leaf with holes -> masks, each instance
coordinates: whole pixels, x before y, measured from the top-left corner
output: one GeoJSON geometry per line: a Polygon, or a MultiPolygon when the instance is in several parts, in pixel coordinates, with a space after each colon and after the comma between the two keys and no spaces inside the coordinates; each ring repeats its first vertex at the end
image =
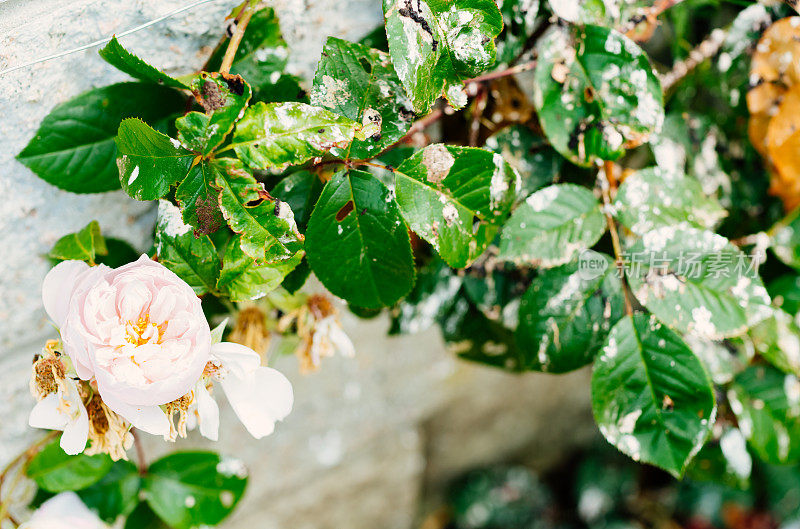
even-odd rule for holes
{"type": "Polygon", "coordinates": [[[415,271],[408,231],[390,191],[376,178],[368,173],[352,170],[338,172],[326,185],[312,213],[306,234],[308,261],[315,274],[332,293],[359,307],[374,308],[392,305],[410,291],[414,283],[415,271]]]}
{"type": "Polygon", "coordinates": [[[590,190],[571,184],[559,184],[544,188],[531,195],[514,212],[503,228],[500,244],[499,258],[521,264],[533,264],[544,267],[551,267],[569,262],[581,251],[595,244],[606,230],[606,219],[601,211],[599,202],[590,190]]]}
{"type": "Polygon", "coordinates": [[[232,301],[237,302],[259,299],[279,286],[286,276],[296,268],[302,260],[304,252],[299,251],[287,259],[264,264],[257,263],[254,259],[243,251],[240,236],[234,236],[228,243],[223,260],[223,264],[217,284],[217,288],[228,295],[232,301]]]}
{"type": "Polygon", "coordinates": [[[766,462],[774,464],[782,464],[793,463],[800,460],[800,399],[800,382],[794,375],[786,374],[770,366],[761,365],[750,367],[738,375],[728,390],[728,400],[738,422],[739,427],[753,450],[766,462]]]}
{"type": "Polygon", "coordinates": [[[613,327],[600,354],[595,362],[592,377],[592,407],[596,422],[607,441],[635,460],[659,466],[677,477],[681,476],[692,458],[704,444],[714,424],[717,410],[711,383],[701,363],[679,336],[657,321],[654,316],[638,313],[622,319],[613,327]]]}
{"type": "Polygon", "coordinates": [[[224,223],[224,219],[220,210],[219,201],[219,190],[216,186],[216,180],[219,176],[237,163],[233,159],[220,158],[212,160],[204,160],[192,167],[186,177],[175,190],[175,199],[180,205],[184,222],[194,227],[196,234],[210,234],[216,232],[224,223]]]}
{"type": "Polygon", "coordinates": [[[366,139],[355,139],[344,153],[344,158],[367,159],[373,157],[405,135],[413,118],[413,113],[388,54],[362,45],[329,36],[317,68],[311,93],[311,103],[328,109],[362,124],[366,139]]]}
{"type": "Polygon", "coordinates": [[[467,266],[483,253],[507,217],[520,185],[520,176],[499,155],[483,149],[434,144],[415,154],[402,163],[395,172],[397,200],[403,216],[413,231],[430,243],[451,267],[462,268],[467,266]]]}
{"type": "Polygon", "coordinates": [[[614,203],[617,219],[625,226],[638,235],[644,235],[655,228],[674,225],[684,222],[698,228],[713,229],[727,213],[717,200],[706,196],[699,182],[695,179],[678,172],[663,170],[657,167],[642,169],[627,177],[618,190],[614,203]]]}
{"type": "Polygon", "coordinates": [[[58,240],[48,254],[50,258],[61,260],[78,260],[87,261],[93,264],[98,256],[108,255],[108,249],[104,238],[101,233],[98,221],[91,221],[88,225],[79,231],[65,236],[58,240]]]}
{"type": "Polygon", "coordinates": [[[147,503],[160,518],[175,529],[187,529],[200,526],[213,526],[218,524],[230,514],[243,495],[247,482],[246,471],[240,461],[226,462],[218,454],[210,452],[181,452],[168,455],[150,464],[144,480],[144,489],[147,503]]]}
{"type": "Polygon", "coordinates": [[[209,292],[215,293],[220,267],[220,260],[213,243],[207,235],[195,236],[190,225],[184,223],[178,208],[166,200],[160,200],[158,211],[158,220],[156,228],[156,248],[160,262],[186,282],[195,292],[199,296],[209,292]]]}
{"type": "Polygon", "coordinates": [[[244,253],[260,263],[280,261],[292,258],[303,246],[303,236],[298,232],[293,213],[288,204],[276,199],[267,193],[262,183],[257,182],[253,176],[243,168],[240,163],[231,162],[225,170],[217,173],[216,186],[220,189],[219,204],[223,215],[234,232],[241,234],[241,247],[244,253]]]}
{"type": "Polygon", "coordinates": [[[252,94],[250,86],[242,77],[227,74],[202,72],[192,81],[191,88],[196,100],[205,108],[206,113],[191,112],[177,119],[175,123],[181,143],[187,148],[204,155],[210,154],[221,144],[233,128],[236,121],[241,118],[252,94]]]}
{"type": "Polygon", "coordinates": [[[153,200],[163,197],[171,187],[184,179],[193,163],[195,154],[181,146],[179,142],[153,129],[139,119],[131,118],[123,121],[120,125],[116,141],[118,152],[117,164],[119,171],[119,177],[123,188],[128,195],[138,200],[153,200]]]}
{"type": "Polygon", "coordinates": [[[164,129],[169,115],[183,111],[185,98],[178,92],[169,88],[155,85],[138,83],[120,83],[89,91],[55,107],[43,120],[36,134],[23,151],[16,158],[44,180],[64,190],[79,193],[94,193],[119,189],[120,181],[115,161],[117,157],[117,148],[114,140],[123,118],[138,117],[158,129],[164,129]]]}
{"type": "Polygon", "coordinates": [[[180,89],[187,89],[190,87],[183,82],[168,75],[147,63],[135,55],[126,50],[118,41],[116,37],[112,37],[106,46],[99,51],[100,56],[107,62],[119,70],[137,79],[162,85],[180,89]]]}
{"type": "Polygon", "coordinates": [[[553,27],[538,43],[538,61],[535,69],[534,102],[543,129],[554,148],[575,164],[591,166],[598,160],[614,160],[623,155],[626,149],[646,142],[651,134],[659,130],[664,120],[661,86],[645,54],[633,41],[616,31],[596,26],[553,27]]]}
{"type": "Polygon", "coordinates": [[[465,80],[476,76],[495,62],[496,50],[494,40],[500,33],[503,27],[503,18],[494,0],[454,0],[448,3],[437,0],[384,0],[383,4],[389,49],[395,69],[416,111],[420,113],[427,113],[435,100],[441,95],[445,95],[453,108],[460,109],[466,104],[467,98],[463,84],[465,80]]]}
{"type": "Polygon", "coordinates": [[[720,235],[684,225],[658,228],[646,234],[629,249],[626,271],[632,291],[641,303],[668,325],[683,332],[689,332],[708,339],[717,340],[743,334],[749,328],[771,315],[770,298],[757,272],[757,267],[746,255],[720,235]]]}
{"type": "Polygon", "coordinates": [[[251,168],[265,170],[282,170],[291,165],[301,164],[313,158],[331,154],[337,157],[342,157],[353,139],[360,133],[361,125],[345,117],[339,116],[325,109],[301,103],[291,102],[270,104],[258,103],[248,108],[244,116],[238,123],[232,139],[232,145],[240,159],[251,168]]]}
{"type": "Polygon", "coordinates": [[[610,257],[595,252],[594,256],[599,268],[590,270],[581,268],[577,262],[541,272],[534,280],[522,299],[519,311],[519,322],[516,332],[517,344],[525,355],[528,369],[556,373],[562,373],[577,369],[591,362],[605,340],[611,326],[624,315],[624,300],[620,279],[610,257]]]}

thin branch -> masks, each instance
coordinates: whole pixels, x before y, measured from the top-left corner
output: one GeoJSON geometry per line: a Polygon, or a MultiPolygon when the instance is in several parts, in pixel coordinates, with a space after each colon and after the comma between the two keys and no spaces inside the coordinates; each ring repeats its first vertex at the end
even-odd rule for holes
{"type": "MultiPolygon", "coordinates": [[[[16,486],[24,469],[30,461],[39,451],[41,447],[61,433],[60,431],[51,431],[41,439],[33,443],[25,450],[9,462],[0,472],[0,494],[2,491],[4,482],[8,475],[15,467],[20,466],[20,470],[16,475],[14,480],[10,484],[7,493],[9,496],[16,486]]],[[[8,504],[0,499],[0,523],[5,519],[11,519],[13,524],[14,521],[8,512],[8,504]]]]}
{"type": "Polygon", "coordinates": [[[219,73],[228,73],[233,63],[236,52],[243,37],[246,29],[255,11],[250,1],[247,4],[240,13],[241,18],[236,25],[236,30],[231,38],[220,66],[219,73]]]}
{"type": "Polygon", "coordinates": [[[481,119],[487,105],[488,97],[488,91],[487,87],[479,84],[478,93],[473,101],[472,115],[471,118],[468,144],[472,147],[478,146],[479,135],[480,131],[481,119]]]}
{"type": "Polygon", "coordinates": [[[199,71],[208,71],[209,65],[211,61],[222,46],[232,35],[227,34],[230,26],[236,27],[245,11],[246,4],[250,2],[250,0],[246,0],[239,5],[239,10],[232,22],[226,28],[225,34],[218,41],[208,58],[199,71]]]}
{"type": "Polygon", "coordinates": [[[516,65],[500,71],[491,72],[474,78],[468,79],[464,81],[465,86],[466,84],[482,82],[504,77],[517,74],[534,68],[536,64],[535,60],[534,60],[516,65]]]}
{"type": "Polygon", "coordinates": [[[135,450],[136,450],[137,466],[140,475],[142,476],[146,475],[147,471],[147,463],[145,455],[143,446],[140,438],[134,428],[131,428],[131,434],[133,435],[135,450]]]}
{"type": "Polygon", "coordinates": [[[616,179],[613,174],[614,168],[613,162],[605,161],[604,166],[598,173],[598,177],[604,205],[603,209],[605,214],[608,228],[611,235],[613,249],[615,256],[615,260],[618,272],[622,274],[622,280],[626,314],[630,316],[633,312],[632,303],[630,299],[630,293],[624,273],[624,259],[622,255],[622,249],[616,225],[610,211],[611,202],[610,191],[612,189],[616,190],[616,179]],[[613,189],[611,184],[613,181],[613,189]]]}
{"type": "Polygon", "coordinates": [[[709,36],[690,52],[686,59],[676,62],[670,71],[660,76],[663,91],[667,93],[674,85],[685,77],[698,66],[706,60],[712,57],[718,53],[727,35],[727,31],[723,29],[717,28],[712,31],[709,36]]]}

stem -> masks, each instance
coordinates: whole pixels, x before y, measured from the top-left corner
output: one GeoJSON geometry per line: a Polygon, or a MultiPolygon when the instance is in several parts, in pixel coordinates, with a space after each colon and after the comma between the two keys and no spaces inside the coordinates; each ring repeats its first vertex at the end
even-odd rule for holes
{"type": "MultiPolygon", "coordinates": [[[[219,40],[212,51],[207,60],[204,64],[199,71],[207,71],[211,60],[229,37],[226,33],[219,40]]],[[[239,11],[233,21],[234,24],[238,24],[239,21],[245,10],[245,5],[249,3],[251,0],[246,0],[239,5],[239,11]]]]}
{"type": "Polygon", "coordinates": [[[219,72],[228,74],[234,60],[236,52],[243,37],[247,26],[254,13],[252,3],[248,0],[247,5],[240,12],[241,18],[237,23],[235,32],[231,38],[220,66],[219,72]]]}
{"type": "Polygon", "coordinates": [[[146,459],[143,446],[140,438],[137,433],[135,429],[131,428],[131,433],[133,436],[135,449],[136,451],[137,465],[139,473],[142,476],[146,475],[147,471],[147,466],[146,459]]]}
{"type": "MultiPolygon", "coordinates": [[[[12,492],[18,483],[25,468],[32,458],[38,453],[42,446],[46,444],[62,432],[56,431],[51,431],[41,439],[33,443],[25,450],[9,462],[0,472],[0,494],[2,491],[4,482],[11,470],[21,464],[22,467],[15,477],[14,481],[9,484],[8,495],[12,492]]],[[[11,519],[13,524],[15,522],[8,513],[8,504],[0,499],[0,523],[5,519],[11,519]]]]}
{"type": "Polygon", "coordinates": [[[611,198],[610,195],[610,189],[616,190],[617,181],[613,174],[614,164],[609,161],[604,161],[604,166],[602,170],[598,171],[598,177],[604,205],[603,209],[605,214],[608,228],[611,235],[613,249],[617,268],[622,274],[621,280],[622,280],[626,314],[630,316],[633,315],[633,311],[629,288],[624,273],[624,260],[622,256],[622,250],[616,225],[610,211],[611,198]]]}
{"type": "Polygon", "coordinates": [[[465,80],[463,84],[482,82],[508,76],[523,72],[534,68],[536,64],[535,60],[519,64],[500,71],[491,72],[487,74],[473,78],[465,80]]]}
{"type": "Polygon", "coordinates": [[[676,62],[670,71],[661,76],[661,80],[662,88],[665,93],[697,67],[706,60],[712,57],[718,53],[727,35],[727,30],[717,28],[712,31],[709,36],[690,52],[686,59],[676,62]]]}
{"type": "Polygon", "coordinates": [[[481,120],[487,104],[488,95],[488,91],[487,87],[483,85],[479,85],[478,92],[473,102],[472,113],[469,134],[469,146],[476,147],[478,144],[480,130],[481,120]]]}

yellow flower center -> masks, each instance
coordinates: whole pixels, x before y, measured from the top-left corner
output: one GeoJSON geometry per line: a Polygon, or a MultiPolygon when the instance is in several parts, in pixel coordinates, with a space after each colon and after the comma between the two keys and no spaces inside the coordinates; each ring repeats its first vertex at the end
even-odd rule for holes
{"type": "Polygon", "coordinates": [[[149,314],[146,314],[135,322],[129,320],[126,325],[126,333],[125,340],[136,346],[152,343],[160,344],[167,326],[167,322],[157,324],[150,322],[149,314]]]}

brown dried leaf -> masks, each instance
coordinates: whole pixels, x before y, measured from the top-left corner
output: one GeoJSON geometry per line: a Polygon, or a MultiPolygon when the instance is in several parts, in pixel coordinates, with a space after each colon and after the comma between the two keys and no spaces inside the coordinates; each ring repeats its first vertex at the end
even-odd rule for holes
{"type": "Polygon", "coordinates": [[[776,115],[769,122],[766,135],[766,144],[769,157],[775,171],[772,181],[771,191],[782,199],[787,209],[791,209],[800,204],[800,138],[800,85],[792,87],[785,95],[776,115]]]}

